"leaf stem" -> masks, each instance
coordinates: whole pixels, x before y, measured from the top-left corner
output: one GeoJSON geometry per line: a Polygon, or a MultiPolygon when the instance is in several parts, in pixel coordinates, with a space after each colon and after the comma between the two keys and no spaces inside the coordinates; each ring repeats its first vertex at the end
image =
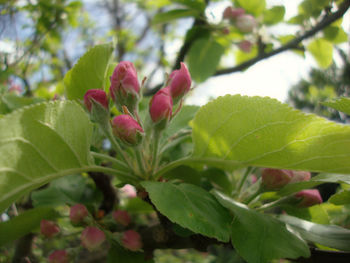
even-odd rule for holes
{"type": "Polygon", "coordinates": [[[147,173],[146,173],[144,161],[144,158],[142,154],[142,148],[139,146],[138,146],[134,148],[137,162],[138,164],[139,170],[140,168],[141,176],[142,178],[146,178],[147,173]]]}
{"type": "Polygon", "coordinates": [[[237,189],[237,192],[240,194],[241,191],[243,186],[246,181],[246,180],[253,170],[255,168],[251,167],[247,167],[247,168],[244,174],[239,183],[239,185],[237,189]]]}
{"type": "Polygon", "coordinates": [[[115,158],[108,155],[95,152],[91,151],[91,153],[94,158],[98,158],[107,160],[116,164],[122,168],[128,171],[129,171],[129,167],[123,162],[120,161],[115,158]]]}
{"type": "Polygon", "coordinates": [[[152,157],[151,168],[153,173],[155,173],[157,169],[159,156],[158,155],[159,142],[160,140],[161,131],[154,129],[153,137],[154,141],[154,143],[152,151],[152,157]]]}

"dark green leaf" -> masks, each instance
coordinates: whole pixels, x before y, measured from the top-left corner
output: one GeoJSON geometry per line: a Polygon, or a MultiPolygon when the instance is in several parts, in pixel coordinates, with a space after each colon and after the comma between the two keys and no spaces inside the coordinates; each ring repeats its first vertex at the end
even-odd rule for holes
{"type": "Polygon", "coordinates": [[[333,195],[329,200],[329,202],[334,204],[337,205],[346,205],[350,204],[350,191],[348,190],[341,190],[341,191],[333,195]]]}
{"type": "Polygon", "coordinates": [[[138,252],[133,252],[125,249],[119,245],[115,244],[114,244],[110,247],[107,258],[107,263],[114,263],[118,262],[127,263],[154,263],[154,261],[152,260],[146,260],[145,257],[144,253],[138,252]]]}
{"type": "Polygon", "coordinates": [[[152,20],[153,25],[154,24],[165,23],[178,19],[188,17],[197,17],[199,14],[197,10],[191,9],[176,9],[164,13],[160,13],[156,14],[152,20]]]}

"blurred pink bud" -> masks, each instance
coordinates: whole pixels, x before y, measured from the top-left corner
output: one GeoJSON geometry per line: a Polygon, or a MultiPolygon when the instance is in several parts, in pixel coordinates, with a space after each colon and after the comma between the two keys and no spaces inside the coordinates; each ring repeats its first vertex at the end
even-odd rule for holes
{"type": "Polygon", "coordinates": [[[234,8],[230,6],[226,8],[225,9],[223,13],[223,18],[226,19],[234,19],[241,15],[245,14],[245,10],[242,8],[234,8]]]}
{"type": "Polygon", "coordinates": [[[124,232],[122,236],[122,243],[124,247],[132,251],[137,251],[141,249],[143,245],[142,243],[141,236],[136,231],[132,230],[127,230],[129,231],[124,232]]]}
{"type": "Polygon", "coordinates": [[[140,143],[144,132],[142,128],[136,120],[134,119],[129,115],[123,114],[124,115],[119,115],[115,117],[112,121],[112,126],[113,132],[115,135],[117,137],[125,143],[132,146],[140,143]]]}
{"type": "Polygon", "coordinates": [[[55,222],[43,219],[40,223],[40,228],[41,234],[48,238],[50,238],[54,236],[60,232],[60,228],[57,226],[55,222]]]}
{"type": "Polygon", "coordinates": [[[105,91],[98,89],[91,89],[87,91],[84,96],[84,103],[89,112],[93,111],[92,110],[92,100],[96,101],[97,102],[101,105],[108,110],[108,100],[105,91]]]}
{"type": "Polygon", "coordinates": [[[12,83],[8,91],[11,92],[19,94],[23,91],[21,86],[17,84],[12,83]]]}
{"type": "Polygon", "coordinates": [[[112,215],[116,222],[124,226],[126,226],[130,224],[131,220],[130,216],[128,212],[123,210],[116,210],[118,211],[114,211],[112,215]]]}
{"type": "Polygon", "coordinates": [[[291,182],[292,183],[304,181],[309,181],[311,178],[311,173],[306,171],[293,171],[293,176],[291,182]]]}
{"type": "Polygon", "coordinates": [[[175,70],[171,73],[169,77],[170,81],[170,93],[172,98],[174,102],[180,100],[183,96],[189,92],[191,85],[191,77],[189,72],[185,64],[181,62],[181,65],[179,70],[175,70]]]}
{"type": "Polygon", "coordinates": [[[151,118],[154,123],[158,123],[162,121],[167,122],[171,119],[172,113],[173,102],[172,99],[170,92],[170,87],[165,87],[157,92],[153,97],[150,102],[150,106],[149,109],[151,118]]]}
{"type": "Polygon", "coordinates": [[[135,198],[137,195],[135,187],[129,184],[124,185],[120,190],[122,191],[123,195],[124,193],[127,197],[131,198],[135,198]]]}
{"type": "Polygon", "coordinates": [[[252,174],[251,176],[251,180],[252,184],[256,183],[258,179],[256,175],[252,174]]]}
{"type": "Polygon", "coordinates": [[[137,102],[139,97],[140,87],[137,77],[137,73],[135,68],[132,62],[126,61],[121,61],[116,67],[110,79],[111,84],[110,89],[110,94],[113,100],[116,104],[120,111],[123,105],[127,106],[130,111],[133,111],[137,102]]]}
{"type": "Polygon", "coordinates": [[[247,40],[245,40],[241,41],[238,45],[238,47],[244,52],[249,53],[251,50],[252,46],[252,42],[251,42],[247,40]]]}
{"type": "Polygon", "coordinates": [[[105,240],[106,238],[104,232],[99,229],[95,227],[86,227],[83,231],[81,237],[81,239],[82,245],[90,251],[94,250],[100,246],[105,240]]]}
{"type": "Polygon", "coordinates": [[[82,204],[76,204],[70,208],[70,219],[72,223],[77,224],[83,221],[85,217],[87,217],[89,213],[86,207],[82,204]]]}
{"type": "Polygon", "coordinates": [[[300,198],[302,199],[298,205],[300,207],[306,208],[317,204],[321,204],[323,201],[321,196],[318,190],[316,189],[309,189],[307,190],[303,190],[295,194],[295,197],[300,198]]]}
{"type": "Polygon", "coordinates": [[[224,35],[228,35],[230,33],[230,29],[228,27],[224,27],[222,30],[222,32],[224,35]]]}
{"type": "Polygon", "coordinates": [[[266,168],[262,170],[262,184],[266,190],[277,190],[288,184],[291,180],[293,176],[293,172],[289,170],[275,169],[270,168],[266,168]]]}
{"type": "Polygon", "coordinates": [[[238,29],[243,32],[246,33],[252,32],[255,26],[256,26],[256,22],[255,18],[251,15],[247,14],[244,14],[237,17],[236,20],[235,24],[238,29]]]}
{"type": "Polygon", "coordinates": [[[49,255],[48,259],[49,263],[68,263],[69,261],[69,257],[68,253],[64,250],[56,250],[49,255]]]}

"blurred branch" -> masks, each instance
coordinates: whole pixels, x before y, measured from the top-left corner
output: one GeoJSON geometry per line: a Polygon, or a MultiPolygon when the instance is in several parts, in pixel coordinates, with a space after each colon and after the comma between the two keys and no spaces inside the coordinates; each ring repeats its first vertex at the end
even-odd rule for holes
{"type": "Polygon", "coordinates": [[[255,64],[260,61],[278,54],[291,49],[297,49],[300,43],[304,40],[315,35],[318,32],[322,30],[343,16],[350,6],[350,0],[344,0],[341,4],[336,12],[327,14],[322,20],[311,29],[305,32],[301,35],[288,42],[284,45],[267,53],[261,53],[256,57],[249,60],[236,66],[224,69],[219,70],[213,75],[216,76],[233,73],[241,71],[255,64]]]}

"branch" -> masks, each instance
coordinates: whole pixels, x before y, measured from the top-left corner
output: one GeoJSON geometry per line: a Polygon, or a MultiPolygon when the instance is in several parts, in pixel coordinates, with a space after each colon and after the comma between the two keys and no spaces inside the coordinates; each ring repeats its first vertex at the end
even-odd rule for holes
{"type": "Polygon", "coordinates": [[[324,17],[324,19],[322,20],[311,29],[306,32],[300,36],[295,38],[284,45],[270,52],[266,53],[260,54],[256,57],[236,66],[224,69],[218,70],[213,76],[217,76],[236,72],[241,71],[249,67],[262,60],[273,56],[285,51],[292,49],[298,48],[298,45],[304,40],[315,35],[315,34],[331,24],[335,21],[342,17],[349,8],[350,6],[350,0],[345,0],[339,7],[337,11],[324,17]]]}

